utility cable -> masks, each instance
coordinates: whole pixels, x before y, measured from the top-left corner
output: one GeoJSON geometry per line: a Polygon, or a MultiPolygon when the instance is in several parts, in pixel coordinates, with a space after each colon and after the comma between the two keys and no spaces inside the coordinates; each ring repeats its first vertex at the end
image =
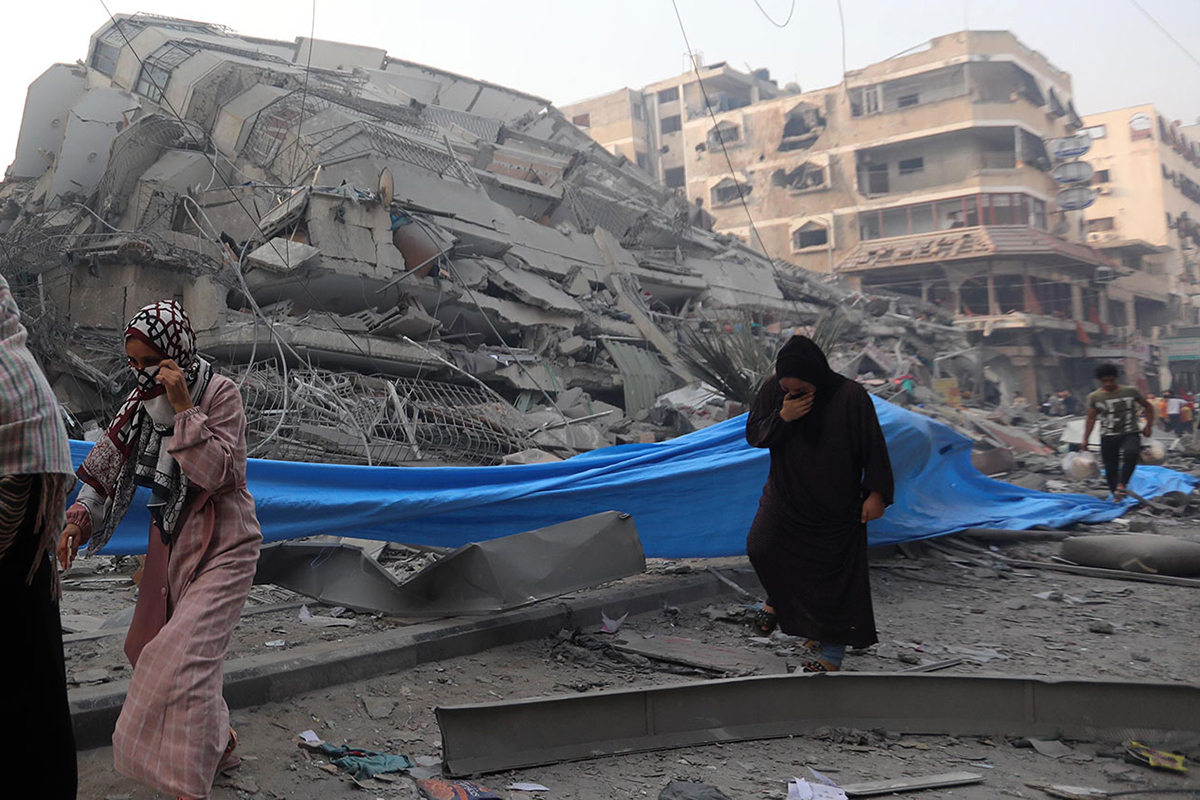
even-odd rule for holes
{"type": "MultiPolygon", "coordinates": [[[[767,248],[755,223],[737,174],[723,137],[720,133],[718,121],[695,59],[692,59],[692,66],[708,112],[713,122],[716,136],[728,168],[730,177],[734,182],[740,201],[752,230],[761,250],[771,267],[778,281],[784,281],[783,276],[767,248]]],[[[688,54],[693,52],[679,9],[678,0],[671,0],[688,54]]],[[[802,313],[798,301],[790,300],[797,314],[802,313]]]]}
{"type": "Polygon", "coordinates": [[[786,28],[791,21],[793,17],[796,5],[796,0],[792,0],[789,12],[784,22],[780,23],[773,19],[762,6],[759,0],[753,0],[754,3],[765,18],[774,26],[780,28],[786,28]]]}
{"type": "Polygon", "coordinates": [[[307,59],[305,67],[305,75],[301,97],[299,119],[296,134],[296,142],[289,167],[289,173],[287,178],[294,183],[298,176],[295,174],[296,160],[300,151],[300,140],[306,107],[308,86],[311,69],[312,54],[314,49],[316,0],[312,0],[312,8],[310,32],[307,59]]]}
{"type": "Polygon", "coordinates": [[[1172,42],[1192,61],[1198,66],[1200,66],[1200,58],[1171,33],[1169,29],[1166,27],[1136,0],[1129,0],[1132,5],[1142,14],[1165,36],[1172,42]]]}

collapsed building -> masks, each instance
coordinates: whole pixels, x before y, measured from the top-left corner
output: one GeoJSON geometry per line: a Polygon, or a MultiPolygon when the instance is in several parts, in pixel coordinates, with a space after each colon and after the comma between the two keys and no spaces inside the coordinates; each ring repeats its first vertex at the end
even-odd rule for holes
{"type": "MultiPolygon", "coordinates": [[[[848,373],[873,377],[881,388],[900,375],[976,374],[965,339],[943,310],[912,297],[854,291],[708,230],[688,202],[658,185],[628,159],[608,153],[542,98],[389,56],[384,50],[306,38],[285,42],[246,37],[218,25],[140,14],[119,15],[92,36],[85,61],[52,66],[30,86],[15,159],[0,187],[1,268],[18,295],[38,353],[78,435],[96,436],[128,378],[119,344],[123,324],[142,305],[164,297],[181,299],[192,317],[201,350],[240,383],[247,408],[253,456],[373,464],[497,464],[534,447],[558,457],[619,442],[656,440],[680,431],[655,410],[661,396],[698,379],[683,352],[689,329],[716,335],[752,328],[766,353],[789,331],[836,309],[843,328],[836,361],[848,373]]],[[[717,421],[739,409],[717,398],[707,419],[717,421]]]]}

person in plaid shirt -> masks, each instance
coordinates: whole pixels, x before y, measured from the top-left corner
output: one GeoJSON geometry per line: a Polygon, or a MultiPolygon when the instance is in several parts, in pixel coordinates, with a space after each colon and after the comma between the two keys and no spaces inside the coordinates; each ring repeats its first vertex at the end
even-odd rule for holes
{"type": "Polygon", "coordinates": [[[26,344],[27,335],[7,281],[0,275],[0,608],[5,608],[5,656],[0,659],[0,680],[5,688],[0,706],[4,719],[21,726],[23,739],[38,743],[22,754],[23,765],[39,776],[39,794],[49,798],[75,798],[77,779],[75,749],[68,703],[58,600],[60,584],[50,556],[62,523],[66,497],[75,484],[67,435],[53,392],[26,344]]]}

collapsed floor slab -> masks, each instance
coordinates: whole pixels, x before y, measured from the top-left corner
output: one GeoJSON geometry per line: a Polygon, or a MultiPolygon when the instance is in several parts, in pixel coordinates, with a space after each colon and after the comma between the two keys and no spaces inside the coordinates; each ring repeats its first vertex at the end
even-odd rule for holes
{"type": "Polygon", "coordinates": [[[751,677],[629,690],[437,708],[447,772],[457,776],[658,749],[799,735],[831,725],[926,734],[1044,736],[1083,738],[1141,739],[1200,733],[1200,686],[1144,682],[1117,682],[1086,679],[947,675],[843,674],[751,677]]]}
{"type": "Polygon", "coordinates": [[[277,585],[334,605],[407,617],[438,617],[494,613],[643,572],[646,559],[631,515],[607,512],[549,527],[461,547],[402,582],[356,547],[290,541],[263,547],[255,582],[277,585]]]}

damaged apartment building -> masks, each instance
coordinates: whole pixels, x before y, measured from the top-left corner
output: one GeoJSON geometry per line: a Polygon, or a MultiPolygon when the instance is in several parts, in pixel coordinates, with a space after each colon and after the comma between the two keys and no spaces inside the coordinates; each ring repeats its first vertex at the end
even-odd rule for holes
{"type": "MultiPolygon", "coordinates": [[[[941,307],[981,353],[990,373],[1029,397],[1086,385],[1097,358],[1120,360],[1134,379],[1155,390],[1159,385],[1157,341],[1164,319],[1196,312],[1180,284],[1165,272],[1146,274],[1108,250],[1090,247],[1085,212],[1063,201],[1053,143],[1085,128],[1073,104],[1071,77],[1005,31],[968,31],[936,38],[901,55],[848,73],[840,85],[808,92],[792,83],[780,90],[762,69],[746,75],[721,64],[702,66],[639,92],[628,90],[564,107],[564,113],[616,153],[644,145],[646,169],[665,187],[686,196],[699,218],[709,215],[714,228],[806,269],[837,276],[866,291],[888,289],[941,307]]],[[[1068,178],[1091,168],[1068,167],[1068,178]]]]}
{"type": "MultiPolygon", "coordinates": [[[[395,58],[382,49],[302,38],[289,42],[243,37],[220,25],[140,14],[118,16],[94,34],[80,63],[53,65],[29,87],[16,157],[0,187],[1,269],[17,293],[37,349],[78,435],[96,435],[128,379],[120,349],[121,326],[141,305],[166,297],[181,299],[192,317],[202,350],[240,383],[248,412],[252,455],[273,458],[377,464],[498,464],[533,448],[559,457],[620,442],[657,440],[673,433],[657,406],[662,395],[698,381],[681,350],[688,329],[736,333],[753,328],[767,353],[787,331],[837,308],[847,324],[846,368],[884,380],[907,372],[972,371],[968,362],[935,358],[966,347],[949,316],[916,300],[866,295],[765,256],[731,236],[696,227],[688,201],[663,188],[630,160],[607,152],[543,98],[395,58]]],[[[738,410],[717,400],[709,404],[711,421],[738,410]]]]}

